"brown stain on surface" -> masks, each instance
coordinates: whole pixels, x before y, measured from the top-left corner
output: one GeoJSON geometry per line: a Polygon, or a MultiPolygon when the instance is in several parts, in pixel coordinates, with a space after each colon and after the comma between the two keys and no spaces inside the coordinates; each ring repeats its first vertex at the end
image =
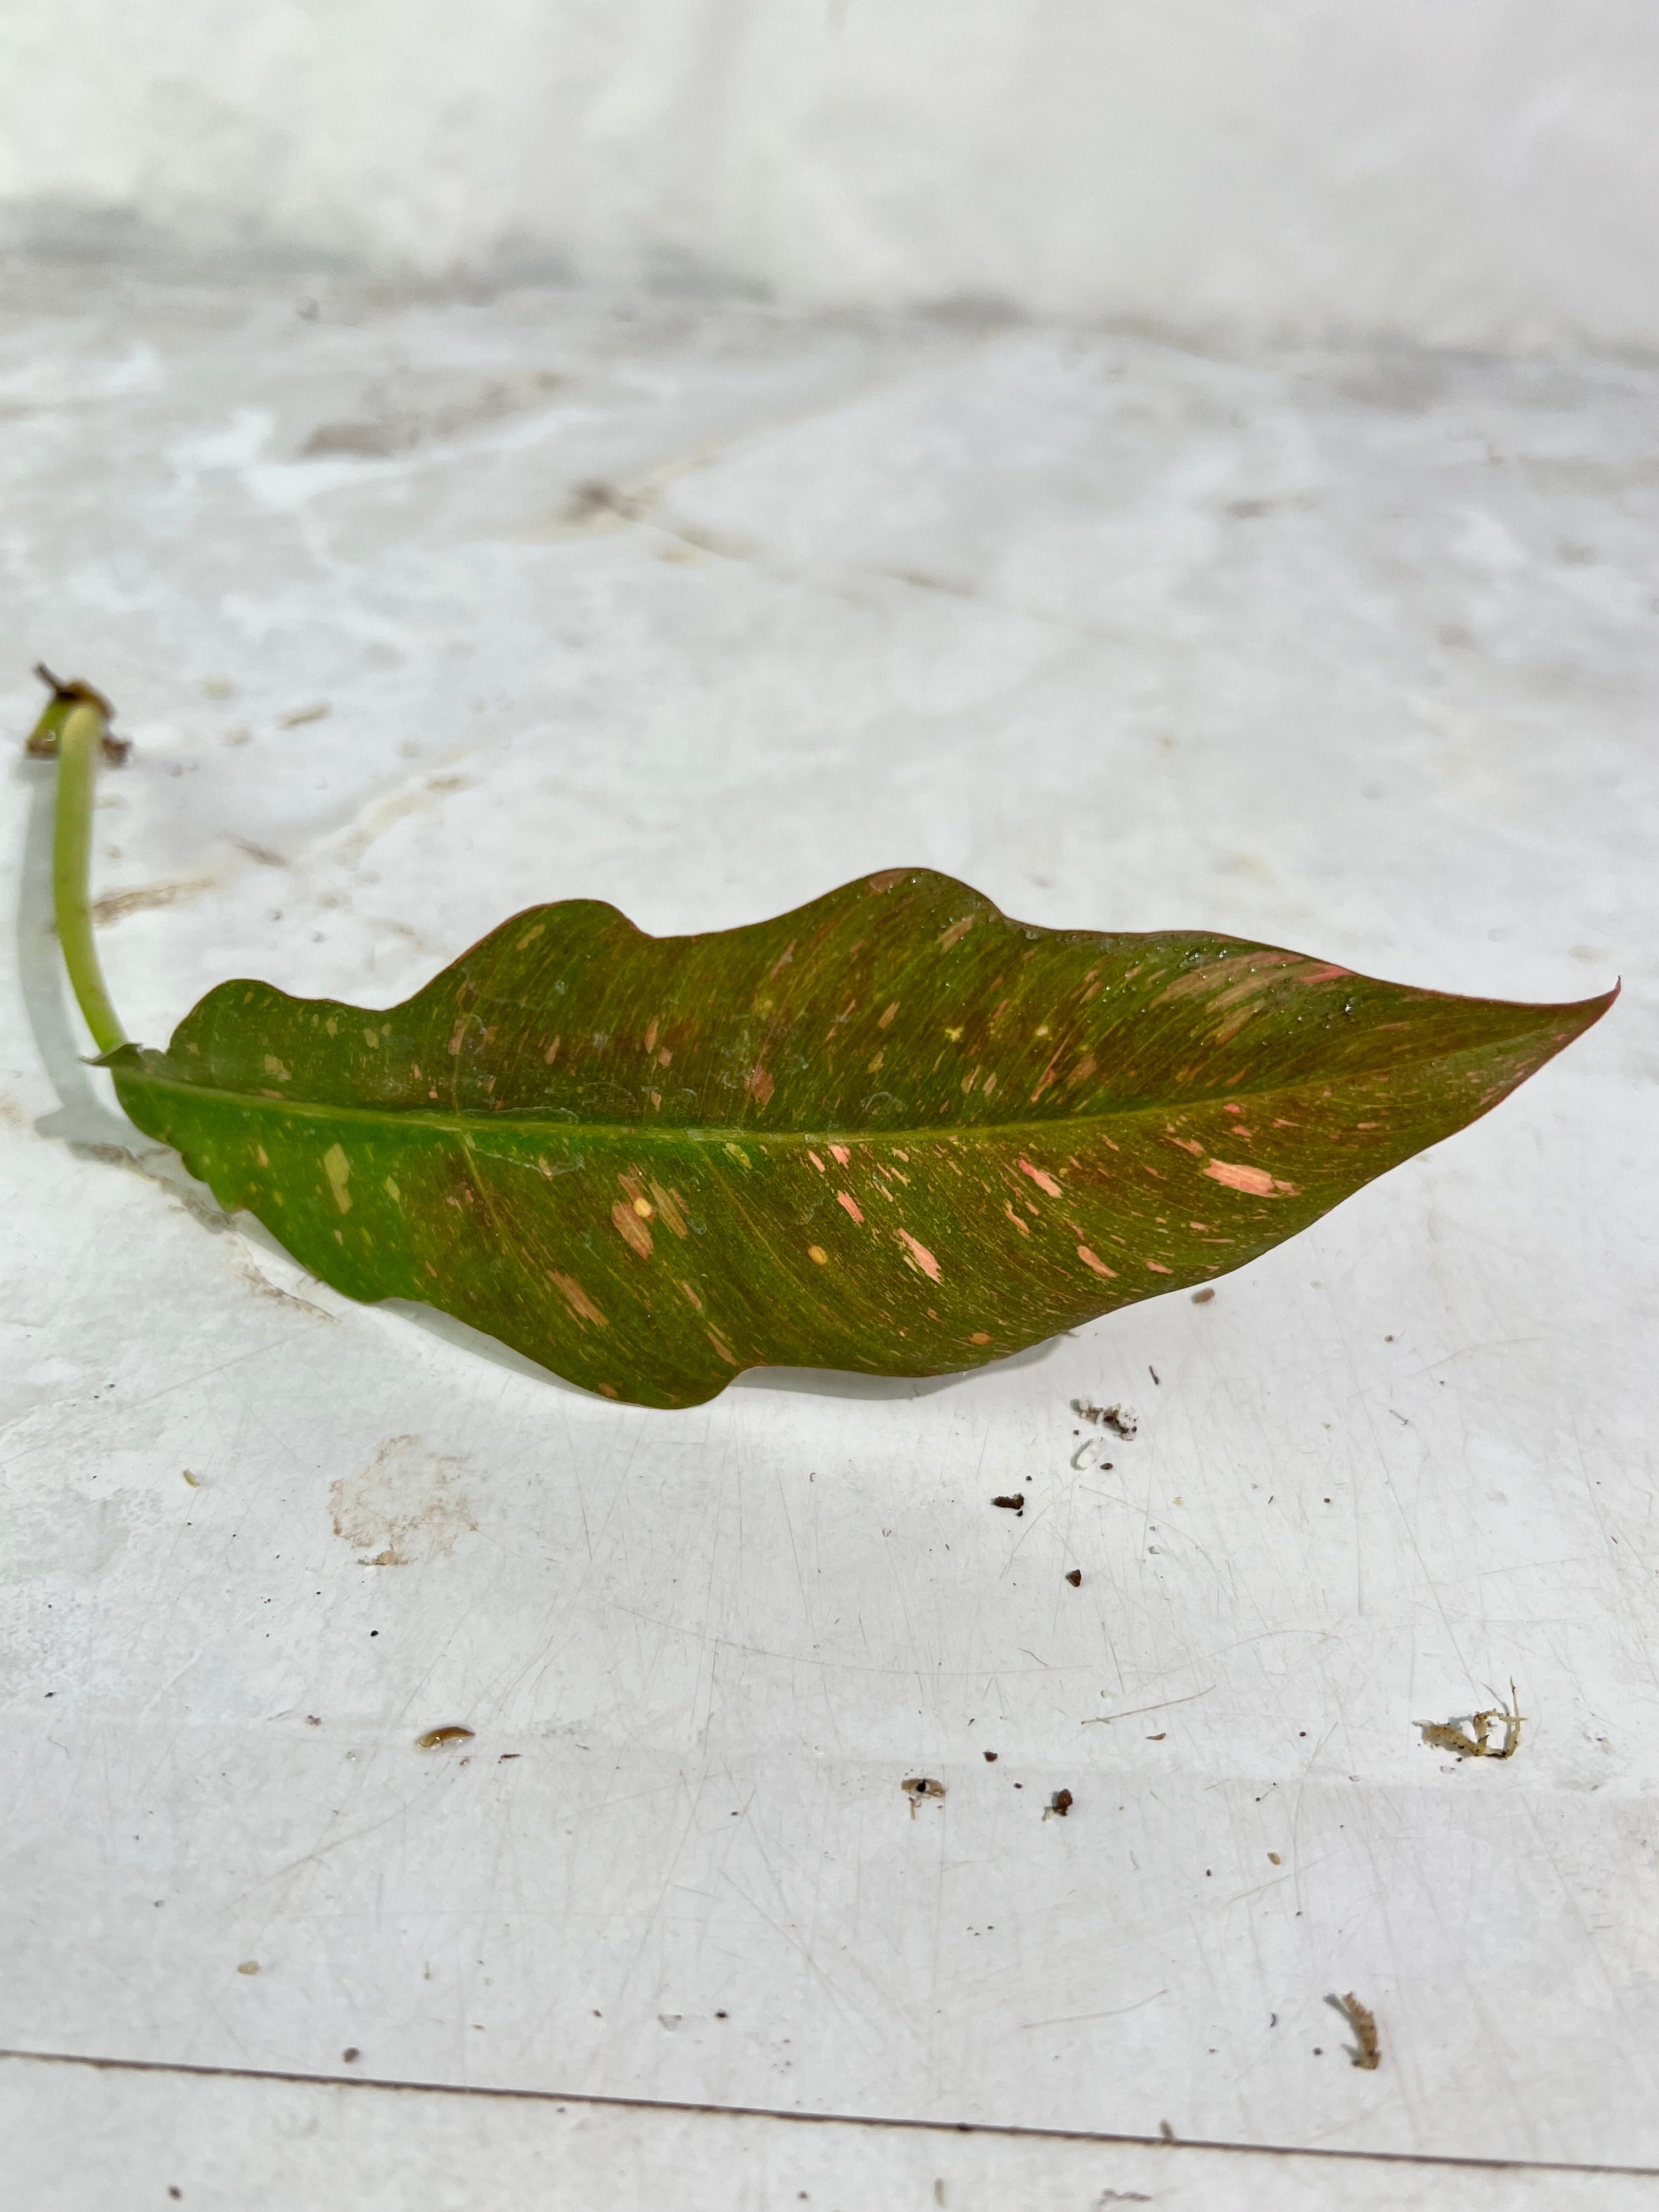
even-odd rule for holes
{"type": "Polygon", "coordinates": [[[90,911],[94,926],[106,928],[135,913],[167,907],[217,888],[216,879],[206,877],[174,883],[137,888],[127,891],[110,894],[92,902],[90,911]]]}
{"type": "Polygon", "coordinates": [[[459,1482],[465,1462],[458,1456],[430,1455],[416,1435],[397,1436],[382,1443],[367,1468],[335,1480],[328,1493],[333,1533],[352,1547],[362,1565],[401,1566],[449,1555],[462,1534],[475,1532],[477,1525],[459,1482]]]}

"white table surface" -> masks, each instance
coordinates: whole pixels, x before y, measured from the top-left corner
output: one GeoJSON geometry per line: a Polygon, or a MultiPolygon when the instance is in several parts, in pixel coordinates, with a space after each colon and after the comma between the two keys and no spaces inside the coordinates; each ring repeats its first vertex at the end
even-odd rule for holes
{"type": "MultiPolygon", "coordinates": [[[[662,933],[756,919],[877,866],[929,864],[1042,923],[1223,928],[1442,988],[1552,1000],[1626,982],[1611,1017],[1500,1109],[1194,1304],[1163,1297],[971,1378],[911,1384],[776,1371],[678,1414],[604,1404],[420,1309],[357,1307],[318,1285],[125,1124],[86,1067],[44,914],[49,774],[17,758],[0,782],[19,927],[3,1019],[3,2046],[27,2053],[822,2114],[1510,2161],[1507,2174],[1349,2165],[1308,2203],[1619,2205],[1652,2182],[1525,2176],[1527,2160],[1659,2168],[1659,1552],[1653,1456],[1659,370],[1356,351],[1225,359],[1133,337],[976,319],[791,322],[763,307],[557,293],[399,301],[321,277],[252,284],[13,267],[0,294],[4,726],[21,744],[36,656],[109,690],[135,753],[100,788],[96,870],[116,1003],[150,1042],[228,974],[388,1005],[520,905],[599,895],[662,933]],[[1512,1761],[1455,1764],[1413,1725],[1498,1704],[1513,1681],[1527,1722],[1512,1761]],[[1081,1393],[1135,1402],[1140,1436],[1075,1464],[1081,1393]],[[1327,1995],[1353,1990],[1376,2013],[1383,2063],[1358,2071],[1327,1995]],[[414,1739],[447,1723],[475,1735],[436,1754],[414,1739]]],[[[122,2145],[176,2144],[241,2205],[307,2201],[236,2181],[234,2143],[307,2140],[391,2093],[35,2067],[6,2087],[67,2151],[39,2203],[95,2206],[122,2145]]],[[[770,2121],[587,2109],[640,2172],[745,2173],[746,2203],[876,2202],[879,2142],[895,2203],[946,2202],[945,2137],[849,2127],[814,2136],[817,2181],[765,2150],[770,2121]]],[[[950,2203],[1109,2203],[1098,2148],[1012,2138],[950,2203]]],[[[493,2125],[503,2159],[553,2157],[551,2106],[428,2103],[448,2158],[493,2125]]]]}

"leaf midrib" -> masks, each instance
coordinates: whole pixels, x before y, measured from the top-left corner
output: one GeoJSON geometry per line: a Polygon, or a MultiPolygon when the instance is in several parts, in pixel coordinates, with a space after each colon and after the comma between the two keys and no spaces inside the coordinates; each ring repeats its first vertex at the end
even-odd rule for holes
{"type": "Polygon", "coordinates": [[[759,1128],[746,1124],[662,1124],[607,1122],[561,1118],[559,1110],[453,1110],[439,1108],[344,1105],[204,1085],[117,1066],[110,1071],[123,1080],[185,1098],[288,1116],[448,1132],[470,1141],[485,1131],[515,1128],[659,1143],[800,1145],[854,1143],[910,1144],[1048,1134],[1101,1123],[1119,1123],[1243,1098],[1295,1096],[1319,1084],[1328,1090],[1348,1080],[1367,1080],[1404,1066],[1435,1062],[1449,1064],[1482,1056],[1528,1032],[1488,1041],[1445,1052],[1425,1052],[1391,1068],[1346,1077],[1323,1073],[1290,1083],[1235,1087],[1209,1101],[1152,1102],[1057,1118],[895,1127],[759,1128]]]}

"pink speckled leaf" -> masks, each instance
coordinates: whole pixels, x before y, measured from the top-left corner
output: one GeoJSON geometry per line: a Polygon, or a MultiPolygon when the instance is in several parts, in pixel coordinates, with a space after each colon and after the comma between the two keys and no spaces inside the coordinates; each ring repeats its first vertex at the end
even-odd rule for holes
{"type": "Polygon", "coordinates": [[[744,1367],[781,1364],[920,1376],[987,1363],[1133,1300],[1210,1279],[1299,1231],[1378,1174],[1482,1115],[1605,1012],[1613,994],[1561,1006],[1476,1000],[1379,982],[1296,953],[1203,934],[1056,932],[1013,922],[964,884],[922,871],[896,871],[850,884],[778,920],[701,937],[652,939],[606,904],[576,901],[529,910],[500,927],[402,1006],[376,1012],[240,981],[216,988],[181,1024],[165,1055],[127,1047],[110,1058],[122,1104],[142,1129],[175,1146],[225,1206],[250,1209],[313,1273],[354,1297],[423,1299],[606,1396],[665,1407],[704,1401],[744,1367]]]}

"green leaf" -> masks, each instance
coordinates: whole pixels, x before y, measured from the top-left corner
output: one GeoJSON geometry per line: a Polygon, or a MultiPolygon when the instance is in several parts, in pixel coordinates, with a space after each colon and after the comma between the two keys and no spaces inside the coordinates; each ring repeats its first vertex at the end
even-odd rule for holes
{"type": "Polygon", "coordinates": [[[528,910],[499,928],[403,1005],[381,1012],[238,981],[215,988],[179,1027],[165,1055],[126,1045],[109,1056],[120,1102],[142,1130],[175,1146],[226,1207],[249,1209],[315,1274],[354,1297],[425,1300],[607,1397],[665,1407],[705,1401],[744,1368],[773,1363],[921,1376],[990,1362],[1131,1301],[1211,1279],[1291,1236],[1377,1175],[1480,1115],[1600,1016],[1615,994],[1557,1006],[1470,1000],[1376,981],[1298,954],[1217,936],[1052,931],[1014,922],[961,883],[918,870],[859,880],[777,920],[702,937],[651,939],[608,905],[579,900],[528,910]]]}

